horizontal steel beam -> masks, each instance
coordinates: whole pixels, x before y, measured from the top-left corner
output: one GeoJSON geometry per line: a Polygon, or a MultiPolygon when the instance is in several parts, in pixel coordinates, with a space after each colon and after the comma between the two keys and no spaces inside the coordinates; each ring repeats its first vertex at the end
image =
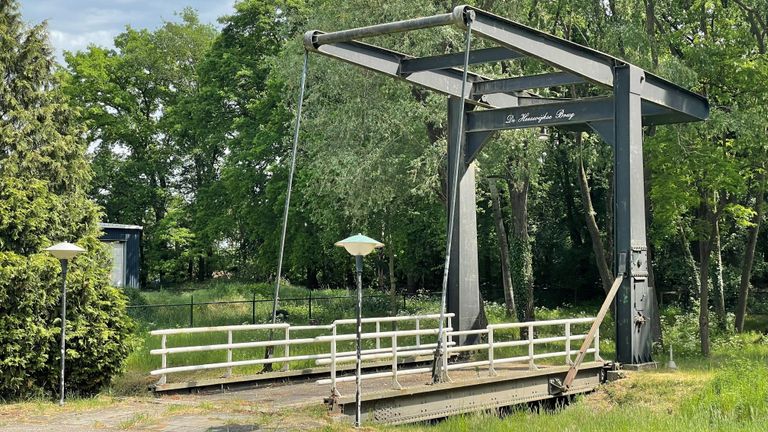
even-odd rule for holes
{"type": "Polygon", "coordinates": [[[464,10],[473,10],[476,15],[472,25],[473,34],[492,40],[508,48],[538,59],[559,69],[564,69],[598,84],[613,86],[613,67],[616,61],[611,57],[569,41],[532,28],[468,6],[463,6],[464,10]]]}
{"type": "Polygon", "coordinates": [[[677,122],[706,120],[709,115],[709,104],[706,98],[646,72],[645,75],[645,81],[642,86],[641,97],[645,100],[660,106],[669,108],[691,118],[677,122]]]}
{"type": "MultiPolygon", "coordinates": [[[[401,63],[412,58],[402,53],[372,45],[353,41],[322,45],[315,47],[313,42],[318,32],[306,32],[304,40],[305,48],[312,51],[395,78],[400,79],[449,96],[461,97],[462,71],[453,68],[415,72],[405,75],[400,75],[401,63]]],[[[502,93],[490,94],[474,99],[472,97],[472,85],[476,82],[488,80],[484,76],[469,72],[464,96],[468,103],[486,107],[505,107],[517,105],[517,97],[502,93]]]]}
{"type": "MultiPolygon", "coordinates": [[[[515,107],[483,110],[467,112],[467,133],[473,133],[497,130],[593,123],[601,121],[614,120],[614,97],[597,97],[597,98],[570,100],[557,100],[557,102],[528,104],[515,107]]],[[[680,114],[669,109],[643,100],[642,104],[643,126],[656,125],[683,121],[680,114]]],[[[535,99],[536,102],[542,102],[547,99],[535,99]]]]}
{"type": "MultiPolygon", "coordinates": [[[[443,69],[453,67],[463,66],[465,53],[463,52],[427,57],[423,57],[403,60],[400,73],[403,74],[408,74],[421,71],[443,69]]],[[[513,59],[522,57],[522,55],[507,48],[501,47],[494,47],[470,51],[469,58],[469,64],[479,64],[513,59]]]]}
{"type": "MultiPolygon", "coordinates": [[[[461,70],[449,69],[417,72],[404,76],[399,73],[402,60],[409,58],[405,55],[394,51],[355,41],[321,45],[315,47],[312,42],[318,32],[314,34],[306,34],[304,41],[307,49],[377,72],[415,84],[451,96],[461,97],[461,91],[463,78],[461,70]]],[[[484,79],[476,74],[469,73],[464,96],[467,100],[471,97],[472,82],[484,79]]],[[[471,100],[467,101],[471,103],[480,103],[471,100]]]]}
{"type": "MultiPolygon", "coordinates": [[[[568,71],[596,84],[612,87],[614,82],[613,71],[614,67],[627,63],[622,60],[601,52],[489,13],[485,11],[467,6],[460,6],[455,9],[462,9],[466,12],[475,11],[475,18],[472,24],[472,32],[481,37],[492,40],[510,49],[540,60],[559,69],[568,71]]],[[[708,118],[709,110],[707,99],[661,78],[646,72],[641,97],[645,100],[681,113],[685,116],[675,118],[675,122],[697,121],[708,118]]],[[[460,13],[454,9],[454,14],[460,13]]]]}
{"type": "Polygon", "coordinates": [[[585,78],[566,72],[551,73],[494,80],[485,81],[474,86],[473,90],[473,94],[478,95],[501,92],[506,93],[526,90],[539,88],[543,88],[566,85],[579,84],[586,82],[585,78]]]}
{"type": "Polygon", "coordinates": [[[464,16],[462,11],[455,11],[455,13],[449,13],[425,17],[380,24],[335,32],[325,33],[314,33],[313,44],[317,47],[324,44],[328,44],[351,41],[351,40],[402,32],[441,26],[457,24],[463,24],[464,16]]]}
{"type": "Polygon", "coordinates": [[[470,133],[496,130],[551,126],[602,120],[612,119],[614,108],[613,98],[609,97],[536,105],[467,112],[467,132],[470,133]]]}

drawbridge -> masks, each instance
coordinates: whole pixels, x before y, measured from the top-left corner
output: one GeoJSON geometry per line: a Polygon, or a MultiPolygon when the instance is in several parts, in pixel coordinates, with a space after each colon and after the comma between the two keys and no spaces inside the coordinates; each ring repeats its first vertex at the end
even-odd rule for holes
{"type": "MultiPolygon", "coordinates": [[[[646,232],[643,166],[643,127],[699,121],[709,116],[707,99],[620,59],[470,6],[458,6],[448,13],[333,32],[309,31],[304,35],[305,54],[293,147],[292,180],[309,54],[320,54],[447,96],[448,174],[448,222],[445,273],[440,314],[403,317],[366,318],[363,322],[363,419],[395,424],[433,419],[455,414],[568,397],[593,390],[603,381],[607,369],[617,365],[638,367],[651,362],[651,323],[657,313],[654,289],[648,285],[649,267],[646,232]],[[595,133],[613,149],[614,159],[614,274],[616,278],[596,317],[482,325],[479,287],[476,214],[475,159],[498,130],[553,127],[562,133],[595,133]],[[361,41],[367,38],[451,25],[465,33],[464,51],[418,58],[361,41]],[[541,62],[549,72],[526,76],[490,78],[468,70],[473,65],[515,61],[524,58],[541,62]],[[605,362],[600,356],[600,324],[611,306],[615,309],[616,363],[605,362]],[[553,100],[536,94],[537,89],[575,87],[592,97],[553,100]],[[472,49],[473,35],[486,41],[482,49],[472,49]],[[435,359],[429,367],[423,359],[435,359]]],[[[159,392],[204,387],[226,387],[245,382],[258,382],[258,378],[232,371],[267,364],[280,364],[282,369],[269,377],[302,377],[315,380],[318,400],[324,399],[332,413],[348,417],[355,402],[345,386],[357,378],[348,376],[348,364],[355,361],[353,320],[339,320],[324,326],[295,326],[274,322],[280,287],[277,283],[272,324],[160,330],[152,333],[161,338],[161,348],[151,351],[161,357],[162,367],[151,374],[161,377],[155,389],[159,392]],[[169,337],[213,332],[226,337],[226,342],[209,345],[169,346],[169,337]],[[224,357],[215,361],[195,361],[195,354],[217,352],[224,357]],[[204,378],[192,375],[216,370],[225,372],[222,377],[204,378]],[[264,358],[263,349],[278,352],[264,358]],[[181,376],[180,381],[170,382],[168,376],[181,376]],[[272,332],[284,335],[274,340],[272,332]]],[[[287,198],[278,271],[280,277],[289,202],[287,198]]]]}

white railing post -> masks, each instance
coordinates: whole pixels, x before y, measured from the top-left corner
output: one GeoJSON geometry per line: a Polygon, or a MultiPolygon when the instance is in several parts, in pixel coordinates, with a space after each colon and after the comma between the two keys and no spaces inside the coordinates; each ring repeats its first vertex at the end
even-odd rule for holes
{"type": "MultiPolygon", "coordinates": [[[[449,328],[453,328],[452,325],[452,318],[453,317],[449,316],[447,318],[447,327],[449,328]]],[[[452,344],[454,342],[453,337],[453,335],[451,335],[449,340],[452,344]]]]}
{"type": "Polygon", "coordinates": [[[529,369],[532,370],[538,370],[534,362],[534,327],[531,323],[528,326],[528,347],[529,369]]]}
{"type": "Polygon", "coordinates": [[[403,388],[399,383],[397,373],[398,368],[397,343],[397,335],[393,333],[391,342],[392,344],[392,387],[398,390],[403,388]]]}
{"type": "Polygon", "coordinates": [[[488,327],[488,346],[489,376],[496,376],[497,374],[494,368],[494,336],[492,327],[488,327]]]}
{"type": "Polygon", "coordinates": [[[597,361],[602,361],[602,358],[600,357],[599,348],[599,326],[596,330],[594,338],[594,360],[597,361]]]}
{"type": "Polygon", "coordinates": [[[447,332],[448,331],[444,330],[442,336],[441,342],[443,349],[444,355],[441,356],[442,361],[442,365],[444,376],[447,377],[448,381],[451,381],[447,374],[448,370],[448,359],[449,355],[447,341],[448,341],[447,332]]]}
{"type": "MultiPolygon", "coordinates": [[[[420,330],[420,322],[419,318],[416,318],[415,321],[415,330],[420,330]]],[[[417,334],[416,337],[416,347],[419,348],[421,347],[420,339],[420,335],[417,334]]]]}
{"type": "Polygon", "coordinates": [[[573,364],[571,357],[571,323],[567,322],[565,325],[565,336],[566,340],[565,342],[566,362],[567,366],[573,364]]]}
{"type": "MultiPolygon", "coordinates": [[[[166,370],[167,366],[167,354],[163,351],[161,359],[161,368],[166,370]]],[[[167,347],[167,335],[162,335],[161,342],[161,349],[165,350],[167,347]]],[[[165,384],[167,381],[167,374],[162,374],[160,380],[159,378],[158,384],[165,384]]]]}
{"type": "Polygon", "coordinates": [[[337,389],[336,382],[336,359],[337,345],[336,341],[337,331],[336,325],[334,324],[332,329],[331,350],[331,361],[330,365],[331,385],[331,397],[336,397],[341,396],[337,389]]]}
{"type": "Polygon", "coordinates": [[[381,348],[380,339],[381,338],[377,335],[380,333],[380,321],[376,321],[375,323],[376,333],[377,333],[376,340],[376,348],[377,350],[381,348]]]}
{"type": "MultiPolygon", "coordinates": [[[[227,352],[227,363],[231,363],[233,359],[232,358],[232,351],[231,347],[228,347],[227,352]]],[[[233,343],[233,334],[232,329],[228,331],[227,343],[230,345],[233,343]]],[[[228,378],[232,376],[232,366],[228,367],[225,376],[226,377],[228,378]]]]}
{"type": "MultiPolygon", "coordinates": [[[[284,355],[286,358],[290,357],[290,327],[286,327],[285,330],[285,336],[284,355]]],[[[288,371],[290,367],[289,365],[289,361],[285,361],[282,368],[282,371],[288,371]]]]}

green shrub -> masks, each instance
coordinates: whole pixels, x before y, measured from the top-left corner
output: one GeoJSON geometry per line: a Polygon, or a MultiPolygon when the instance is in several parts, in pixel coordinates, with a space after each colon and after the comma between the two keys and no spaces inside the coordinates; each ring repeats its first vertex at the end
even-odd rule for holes
{"type": "Polygon", "coordinates": [[[57,393],[60,355],[60,264],[42,249],[64,240],[77,243],[88,251],[73,261],[69,275],[68,317],[67,328],[68,390],[85,395],[97,391],[117,372],[130,350],[129,337],[132,327],[125,313],[125,297],[108,284],[109,263],[107,249],[97,239],[99,210],[87,196],[91,173],[85,153],[88,145],[83,140],[82,122],[61,93],[44,25],[27,27],[19,15],[17,1],[2,1],[0,5],[0,33],[2,40],[0,63],[0,139],[0,399],[9,399],[44,393],[57,393]]]}

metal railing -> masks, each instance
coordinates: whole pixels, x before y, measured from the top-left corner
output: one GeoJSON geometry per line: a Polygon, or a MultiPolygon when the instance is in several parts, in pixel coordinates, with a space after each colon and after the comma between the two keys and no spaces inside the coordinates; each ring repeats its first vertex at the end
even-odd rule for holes
{"type": "MultiPolygon", "coordinates": [[[[286,323],[241,325],[154,330],[149,334],[161,337],[161,348],[150,350],[150,354],[161,356],[161,368],[150,372],[153,376],[161,375],[158,384],[166,384],[168,374],[216,369],[226,369],[225,377],[231,376],[233,367],[278,363],[283,363],[283,370],[289,370],[289,364],[293,362],[312,360],[330,365],[331,375],[335,379],[338,362],[354,359],[355,351],[337,352],[338,342],[355,340],[355,332],[339,333],[339,327],[356,323],[356,319],[341,319],[327,325],[311,325],[293,326],[286,323]],[[226,361],[220,362],[168,367],[168,355],[209,351],[226,351],[226,361]],[[168,336],[204,333],[223,333],[227,333],[227,343],[220,344],[168,347],[168,336]],[[257,348],[271,346],[283,348],[282,357],[260,358],[233,361],[233,351],[239,349],[257,348]],[[239,332],[265,330],[283,332],[283,339],[258,340],[233,343],[234,333],[239,332]],[[309,344],[328,344],[330,351],[314,354],[291,355],[290,350],[291,345],[307,345],[309,344]],[[313,332],[330,333],[301,338],[292,337],[292,332],[313,332]]],[[[430,354],[436,344],[421,344],[421,337],[425,335],[436,335],[438,328],[422,328],[424,321],[439,319],[439,314],[367,318],[362,319],[363,324],[375,324],[375,331],[362,334],[362,339],[375,339],[376,348],[363,350],[363,359],[387,358],[391,352],[410,353],[410,355],[430,354]],[[415,336],[415,345],[402,347],[382,347],[382,338],[391,338],[395,343],[397,336],[415,336]],[[381,331],[381,323],[413,322],[416,330],[394,331],[381,331]]],[[[453,314],[446,314],[446,326],[450,328],[453,314]]]]}
{"type": "MultiPolygon", "coordinates": [[[[188,302],[178,303],[135,304],[126,306],[131,316],[140,320],[146,320],[147,315],[155,317],[153,314],[161,313],[164,317],[164,326],[185,325],[192,328],[201,321],[211,321],[206,317],[205,310],[220,306],[234,306],[239,305],[244,306],[250,311],[246,311],[237,318],[241,323],[250,321],[251,325],[264,318],[259,316],[259,307],[266,304],[272,305],[273,299],[258,298],[255,292],[251,299],[214,301],[195,301],[191,294],[188,302]],[[176,319],[167,322],[167,317],[171,315],[176,319]],[[199,319],[200,315],[203,315],[203,320],[199,319]]],[[[296,306],[302,306],[306,312],[307,318],[311,321],[317,317],[317,307],[323,308],[336,302],[353,301],[349,295],[338,296],[330,295],[313,295],[310,290],[307,297],[281,297],[280,302],[283,307],[291,305],[296,306]]],[[[406,309],[408,301],[420,297],[403,292],[397,294],[397,301],[406,309]]],[[[364,300],[393,300],[393,296],[386,294],[365,295],[364,300]]],[[[427,295],[434,295],[439,293],[427,293],[427,295]]]]}
{"type": "MultiPolygon", "coordinates": [[[[586,337],[586,333],[573,334],[573,325],[590,324],[595,321],[594,317],[583,318],[561,319],[513,323],[491,324],[485,328],[479,329],[456,331],[449,329],[444,334],[448,356],[444,356],[443,367],[446,371],[470,368],[487,367],[489,376],[497,375],[494,366],[498,364],[527,362],[530,370],[538,369],[534,360],[549,358],[565,357],[565,365],[572,364],[571,354],[578,353],[578,346],[574,351],[571,345],[572,341],[583,341],[586,337]],[[487,359],[468,362],[446,363],[451,353],[470,352],[487,352],[487,359]],[[494,336],[499,330],[522,329],[527,330],[527,338],[520,340],[496,341],[494,336]],[[450,342],[454,336],[485,335],[487,342],[458,346],[450,342]],[[510,347],[527,347],[527,355],[497,358],[495,350],[510,347]],[[564,336],[536,337],[536,329],[540,327],[558,327],[563,326],[564,336]],[[565,343],[562,351],[536,353],[536,345],[565,343]]],[[[397,379],[399,375],[419,374],[431,372],[431,368],[413,368],[398,370],[397,358],[404,355],[397,348],[397,336],[407,336],[410,332],[391,332],[387,334],[392,340],[392,349],[379,354],[375,358],[379,359],[392,358],[392,366],[390,371],[365,374],[361,375],[361,379],[368,379],[392,377],[392,386],[396,389],[402,388],[397,379]]],[[[332,371],[330,378],[318,380],[317,385],[331,385],[332,394],[338,395],[336,383],[354,381],[356,377],[336,377],[332,371]]],[[[601,360],[599,353],[599,332],[595,336],[593,347],[587,350],[586,354],[594,354],[595,361],[601,360]]],[[[347,358],[337,358],[337,361],[347,361],[347,358]]],[[[324,364],[327,360],[319,360],[324,364]]]]}

